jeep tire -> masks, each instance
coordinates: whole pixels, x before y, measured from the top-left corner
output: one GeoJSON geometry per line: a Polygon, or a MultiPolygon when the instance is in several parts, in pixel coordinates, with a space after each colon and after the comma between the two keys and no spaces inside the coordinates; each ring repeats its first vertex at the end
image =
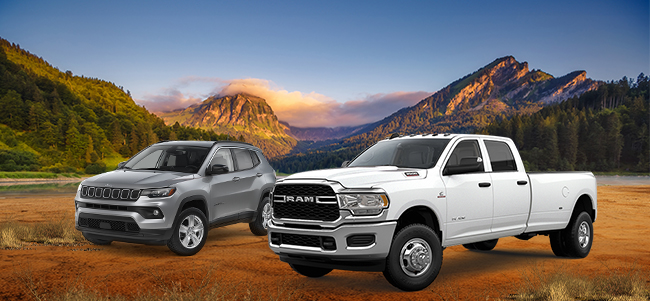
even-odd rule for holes
{"type": "Polygon", "coordinates": [[[265,197],[259,205],[258,209],[256,213],[255,220],[249,224],[250,231],[255,235],[259,236],[263,236],[267,235],[268,222],[270,221],[271,217],[271,206],[269,197],[265,197]]]}
{"type": "Polygon", "coordinates": [[[206,242],[208,231],[208,225],[207,220],[203,212],[196,208],[187,208],[178,216],[171,237],[167,243],[168,248],[175,253],[182,256],[190,256],[199,252],[206,242]]]}

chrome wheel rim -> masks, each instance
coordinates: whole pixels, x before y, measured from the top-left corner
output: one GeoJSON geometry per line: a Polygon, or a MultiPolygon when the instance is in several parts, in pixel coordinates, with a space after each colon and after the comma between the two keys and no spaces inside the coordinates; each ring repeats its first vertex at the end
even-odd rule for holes
{"type": "Polygon", "coordinates": [[[400,254],[400,266],[405,274],[411,277],[418,277],[425,273],[431,267],[431,249],[428,243],[424,240],[420,238],[412,238],[403,245],[400,254]]]}
{"type": "Polygon", "coordinates": [[[271,207],[270,203],[266,203],[263,208],[262,213],[262,225],[264,229],[267,229],[268,227],[268,223],[271,218],[271,207]]]}
{"type": "Polygon", "coordinates": [[[179,227],[179,235],[180,241],[183,246],[188,249],[193,249],[199,245],[204,235],[204,226],[202,220],[198,216],[194,215],[189,215],[183,219],[179,227]]]}
{"type": "Polygon", "coordinates": [[[578,232],[578,238],[579,244],[581,248],[585,248],[589,243],[590,239],[590,229],[588,224],[585,220],[579,225],[578,232]]]}

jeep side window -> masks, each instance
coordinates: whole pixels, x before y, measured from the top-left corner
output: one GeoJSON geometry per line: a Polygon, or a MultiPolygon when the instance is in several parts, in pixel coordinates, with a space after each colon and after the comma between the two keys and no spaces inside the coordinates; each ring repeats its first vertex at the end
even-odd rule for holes
{"type": "MultiPolygon", "coordinates": [[[[474,164],[478,162],[482,162],[481,154],[478,142],[477,140],[466,140],[460,142],[456,147],[452,153],[445,167],[456,167],[474,164]]],[[[480,171],[484,171],[483,165],[484,164],[480,164],[480,171]]]]}
{"type": "Polygon", "coordinates": [[[253,163],[252,158],[249,151],[246,149],[234,148],[233,150],[237,163],[237,170],[244,170],[249,169],[253,167],[253,163]]]}
{"type": "Polygon", "coordinates": [[[227,148],[223,148],[219,150],[215,153],[215,154],[211,161],[209,166],[214,166],[212,165],[219,164],[227,166],[229,171],[234,171],[234,167],[232,155],[231,150],[227,148]]]}
{"type": "Polygon", "coordinates": [[[505,142],[484,140],[488,153],[492,169],[493,172],[506,171],[517,171],[515,161],[510,148],[505,142]]]}
{"type": "Polygon", "coordinates": [[[253,166],[256,166],[260,164],[261,162],[256,152],[251,150],[250,153],[252,158],[253,164],[253,166]]]}

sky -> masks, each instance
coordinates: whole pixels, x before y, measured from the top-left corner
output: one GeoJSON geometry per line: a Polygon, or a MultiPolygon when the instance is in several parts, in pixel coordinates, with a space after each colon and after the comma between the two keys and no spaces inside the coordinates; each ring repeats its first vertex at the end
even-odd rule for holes
{"type": "Polygon", "coordinates": [[[413,105],[459,78],[475,71],[500,57],[512,55],[520,62],[527,61],[531,69],[540,69],[555,76],[561,76],[576,70],[586,70],[589,78],[606,81],[637,77],[641,73],[650,74],[650,10],[648,1],[252,1],[62,1],[0,0],[0,36],[43,58],[62,71],[70,70],[75,74],[107,80],[130,91],[135,101],[153,111],[162,111],[185,107],[211,96],[239,92],[248,92],[267,99],[279,119],[301,127],[355,125],[377,121],[404,107],[413,105]]]}

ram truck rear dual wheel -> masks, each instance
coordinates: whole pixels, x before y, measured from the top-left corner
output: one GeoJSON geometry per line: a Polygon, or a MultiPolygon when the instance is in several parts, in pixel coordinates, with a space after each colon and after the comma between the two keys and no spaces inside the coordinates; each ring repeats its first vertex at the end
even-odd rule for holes
{"type": "Polygon", "coordinates": [[[552,250],[555,255],[561,257],[572,257],[583,258],[589,255],[593,240],[593,225],[590,215],[586,212],[581,212],[572,219],[564,230],[555,231],[549,235],[552,250]]]}
{"type": "Polygon", "coordinates": [[[423,289],[430,285],[436,278],[440,270],[442,262],[442,249],[439,238],[434,231],[426,225],[418,224],[413,224],[403,228],[397,233],[393,239],[389,254],[386,260],[386,266],[383,272],[384,277],[393,285],[398,288],[405,291],[415,291],[423,289]]]}

